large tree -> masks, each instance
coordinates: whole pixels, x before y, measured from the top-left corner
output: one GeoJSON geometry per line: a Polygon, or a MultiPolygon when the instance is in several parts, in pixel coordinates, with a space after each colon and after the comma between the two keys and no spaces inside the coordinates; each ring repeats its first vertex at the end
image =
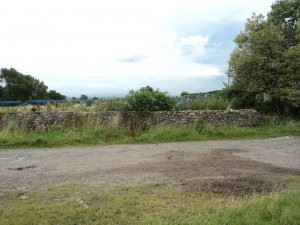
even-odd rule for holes
{"type": "Polygon", "coordinates": [[[8,69],[2,67],[0,75],[0,100],[21,100],[42,99],[46,99],[54,97],[62,99],[66,97],[57,92],[51,91],[48,93],[47,91],[48,87],[44,83],[44,82],[37,79],[29,75],[25,75],[12,68],[8,69]]]}
{"type": "Polygon", "coordinates": [[[29,75],[24,75],[16,70],[12,68],[11,69],[7,69],[3,68],[4,69],[1,69],[0,79],[2,92],[2,96],[1,98],[5,100],[18,100],[37,99],[46,98],[47,96],[47,89],[48,87],[41,81],[29,75]]]}
{"type": "Polygon", "coordinates": [[[265,93],[270,95],[275,103],[287,104],[296,107],[300,107],[300,20],[300,0],[278,0],[272,5],[272,9],[266,18],[261,15],[254,15],[246,22],[245,30],[238,35],[235,40],[237,47],[231,55],[229,66],[229,74],[233,79],[233,89],[246,91],[254,93],[265,93]]]}

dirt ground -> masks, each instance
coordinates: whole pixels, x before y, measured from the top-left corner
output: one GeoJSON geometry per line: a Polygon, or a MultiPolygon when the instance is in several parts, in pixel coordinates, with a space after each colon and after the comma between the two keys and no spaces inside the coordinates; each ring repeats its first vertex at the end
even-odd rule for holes
{"type": "Polygon", "coordinates": [[[0,150],[0,197],[12,191],[26,192],[61,185],[74,184],[103,186],[138,183],[148,179],[173,183],[189,190],[201,190],[227,194],[233,193],[239,195],[255,192],[269,191],[280,185],[280,179],[292,175],[300,175],[300,137],[283,137],[261,140],[235,141],[216,141],[134,145],[119,145],[88,147],[41,149],[7,150],[0,150]]]}

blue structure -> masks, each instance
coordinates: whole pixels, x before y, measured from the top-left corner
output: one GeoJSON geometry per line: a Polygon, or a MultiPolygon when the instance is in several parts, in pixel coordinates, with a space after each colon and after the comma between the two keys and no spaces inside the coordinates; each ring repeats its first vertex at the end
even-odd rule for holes
{"type": "MultiPolygon", "coordinates": [[[[48,104],[62,104],[70,101],[66,100],[50,100],[40,99],[38,100],[33,100],[19,101],[21,100],[15,101],[0,101],[0,107],[10,107],[23,105],[27,105],[44,106],[48,104]]],[[[82,103],[91,104],[96,101],[95,100],[89,99],[87,100],[71,100],[72,103],[82,103]]]]}
{"type": "Polygon", "coordinates": [[[41,106],[46,105],[49,103],[49,100],[29,100],[25,101],[26,104],[33,105],[43,105],[41,106]]]}
{"type": "Polygon", "coordinates": [[[4,107],[17,106],[21,105],[24,103],[21,101],[0,101],[0,107],[4,107]]]}

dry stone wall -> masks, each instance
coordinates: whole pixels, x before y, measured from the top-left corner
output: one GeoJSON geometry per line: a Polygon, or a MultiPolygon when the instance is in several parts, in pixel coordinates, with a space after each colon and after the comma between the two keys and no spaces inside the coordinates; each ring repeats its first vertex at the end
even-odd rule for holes
{"type": "Polygon", "coordinates": [[[201,110],[197,111],[171,111],[149,112],[101,112],[97,113],[87,112],[42,112],[20,113],[0,113],[0,130],[12,126],[16,126],[27,131],[42,130],[46,130],[54,128],[58,128],[75,127],[100,125],[117,126],[134,127],[147,128],[158,125],[165,124],[171,125],[174,124],[193,124],[199,122],[209,123],[218,126],[229,124],[234,124],[240,126],[258,126],[261,122],[261,116],[257,111],[253,110],[201,110]]]}

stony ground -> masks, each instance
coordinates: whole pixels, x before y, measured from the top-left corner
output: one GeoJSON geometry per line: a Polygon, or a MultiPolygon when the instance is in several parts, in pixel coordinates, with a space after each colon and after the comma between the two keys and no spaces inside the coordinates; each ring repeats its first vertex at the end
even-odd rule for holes
{"type": "Polygon", "coordinates": [[[78,184],[101,186],[138,183],[148,179],[174,183],[188,189],[197,190],[209,190],[222,193],[233,192],[240,194],[249,191],[264,191],[272,188],[279,184],[279,179],[293,175],[300,175],[300,137],[283,137],[274,139],[239,141],[215,141],[133,145],[120,145],[87,147],[44,149],[4,150],[0,150],[0,197],[11,191],[25,192],[59,185],[78,184]]]}

